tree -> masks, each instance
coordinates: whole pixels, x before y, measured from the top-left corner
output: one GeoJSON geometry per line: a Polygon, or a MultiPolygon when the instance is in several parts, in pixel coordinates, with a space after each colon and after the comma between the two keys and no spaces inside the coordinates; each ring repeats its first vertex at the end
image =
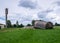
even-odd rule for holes
{"type": "Polygon", "coordinates": [[[17,28],[19,25],[18,20],[16,23],[17,28]]]}
{"type": "Polygon", "coordinates": [[[57,26],[57,23],[55,23],[55,26],[57,26]]]}
{"type": "Polygon", "coordinates": [[[56,23],[55,22],[55,26],[60,26],[60,24],[56,23]]]}
{"type": "Polygon", "coordinates": [[[22,24],[19,25],[20,29],[21,28],[25,26],[22,24]]]}
{"type": "Polygon", "coordinates": [[[13,27],[17,27],[15,23],[13,26],[13,27]]]}
{"type": "Polygon", "coordinates": [[[27,24],[27,26],[31,26],[31,24],[27,24]]]}
{"type": "Polygon", "coordinates": [[[32,27],[34,24],[35,20],[32,20],[32,27]]]}
{"type": "Polygon", "coordinates": [[[8,28],[12,27],[11,22],[10,20],[7,20],[7,26],[8,28]]]}

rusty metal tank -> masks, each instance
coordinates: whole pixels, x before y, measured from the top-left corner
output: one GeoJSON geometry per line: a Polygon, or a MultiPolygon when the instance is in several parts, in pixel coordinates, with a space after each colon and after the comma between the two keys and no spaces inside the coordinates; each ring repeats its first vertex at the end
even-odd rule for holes
{"type": "Polygon", "coordinates": [[[38,28],[45,29],[53,29],[53,23],[52,22],[48,22],[40,20],[35,20],[34,24],[34,28],[38,28]]]}

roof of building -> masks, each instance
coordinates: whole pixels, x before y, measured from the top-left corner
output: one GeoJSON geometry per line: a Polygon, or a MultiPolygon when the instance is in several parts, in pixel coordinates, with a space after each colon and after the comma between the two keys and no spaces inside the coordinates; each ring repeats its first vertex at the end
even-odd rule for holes
{"type": "Polygon", "coordinates": [[[1,24],[0,22],[0,25],[4,25],[6,24],[1,24]]]}

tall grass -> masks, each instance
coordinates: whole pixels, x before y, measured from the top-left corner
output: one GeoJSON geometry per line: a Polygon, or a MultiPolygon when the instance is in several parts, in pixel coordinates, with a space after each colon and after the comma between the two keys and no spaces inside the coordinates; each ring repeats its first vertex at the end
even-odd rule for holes
{"type": "Polygon", "coordinates": [[[0,43],[60,43],[60,27],[54,27],[54,29],[49,29],[45,30],[39,29],[22,29],[24,28],[20,29],[19,28],[13,29],[8,29],[0,30],[0,43]]]}

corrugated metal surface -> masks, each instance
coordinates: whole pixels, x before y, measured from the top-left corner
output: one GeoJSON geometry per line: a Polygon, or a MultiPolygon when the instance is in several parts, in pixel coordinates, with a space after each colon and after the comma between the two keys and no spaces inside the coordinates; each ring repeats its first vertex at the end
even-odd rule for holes
{"type": "Polygon", "coordinates": [[[48,22],[37,20],[34,22],[34,27],[37,28],[41,28],[45,29],[48,28],[52,28],[53,26],[54,25],[50,22],[48,22]]]}

